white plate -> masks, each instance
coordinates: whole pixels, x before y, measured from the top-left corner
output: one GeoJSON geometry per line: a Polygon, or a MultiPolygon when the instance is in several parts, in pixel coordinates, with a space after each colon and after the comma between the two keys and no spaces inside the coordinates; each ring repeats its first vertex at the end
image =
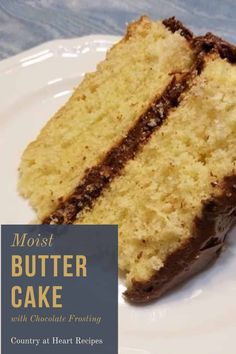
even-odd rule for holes
{"type": "MultiPolygon", "coordinates": [[[[69,40],[61,40],[47,43],[24,53],[6,60],[0,63],[0,131],[1,135],[0,150],[1,182],[0,186],[1,204],[1,223],[27,223],[35,217],[27,202],[19,197],[16,190],[17,178],[17,169],[22,151],[29,142],[34,139],[43,125],[68,98],[72,92],[73,88],[82,78],[85,72],[93,70],[98,62],[105,56],[105,52],[118,37],[98,35],[69,40]]],[[[236,333],[236,278],[235,274],[236,264],[236,233],[231,232],[226,249],[214,266],[199,275],[181,287],[151,305],[141,306],[133,306],[124,302],[121,295],[119,301],[119,332],[120,354],[236,354],[234,337],[236,333]]],[[[125,288],[120,284],[121,293],[125,288]]]]}

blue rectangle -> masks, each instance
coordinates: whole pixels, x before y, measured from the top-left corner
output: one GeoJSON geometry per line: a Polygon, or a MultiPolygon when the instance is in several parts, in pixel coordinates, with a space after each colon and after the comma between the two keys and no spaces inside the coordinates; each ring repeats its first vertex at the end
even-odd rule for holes
{"type": "Polygon", "coordinates": [[[2,245],[2,354],[51,354],[53,349],[59,354],[88,354],[92,353],[101,354],[117,354],[118,350],[118,263],[117,226],[113,225],[3,225],[1,229],[2,245]]]}

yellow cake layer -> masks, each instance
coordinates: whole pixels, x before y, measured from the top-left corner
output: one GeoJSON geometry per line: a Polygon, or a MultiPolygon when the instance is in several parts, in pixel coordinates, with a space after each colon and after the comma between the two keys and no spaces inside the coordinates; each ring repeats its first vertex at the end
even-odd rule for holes
{"type": "Polygon", "coordinates": [[[65,197],[72,192],[83,176],[86,169],[100,162],[106,152],[122,138],[156,96],[160,95],[170,81],[172,72],[188,70],[193,60],[193,54],[186,40],[177,33],[172,34],[161,22],[151,22],[147,17],[143,17],[128,27],[128,35],[108,52],[106,60],[99,64],[95,73],[88,74],[67,103],[55,115],[42,130],[36,140],[29,145],[23,155],[20,167],[19,191],[24,197],[28,198],[31,204],[36,210],[40,218],[44,217],[55,208],[58,203],[58,198],[65,197]]]}
{"type": "Polygon", "coordinates": [[[189,91],[183,95],[183,99],[178,107],[170,113],[167,119],[160,129],[155,131],[150,140],[138,155],[126,165],[121,176],[116,178],[95,203],[93,209],[84,211],[76,223],[119,224],[119,265],[121,270],[127,272],[128,286],[132,286],[132,280],[145,281],[157,270],[162,267],[167,257],[190,237],[192,233],[194,218],[201,213],[202,201],[207,199],[213,194],[218,194],[220,189],[218,182],[222,181],[224,176],[236,173],[236,66],[231,64],[215,55],[207,57],[206,66],[202,73],[194,81],[189,91]]]}

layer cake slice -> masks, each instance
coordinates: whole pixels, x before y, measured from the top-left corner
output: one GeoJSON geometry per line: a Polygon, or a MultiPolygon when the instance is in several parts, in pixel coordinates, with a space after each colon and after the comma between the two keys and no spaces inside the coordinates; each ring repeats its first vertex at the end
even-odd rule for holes
{"type": "Polygon", "coordinates": [[[236,211],[236,152],[235,148],[236,132],[236,102],[235,98],[236,76],[236,48],[211,34],[196,38],[181,24],[173,18],[157,23],[143,18],[129,27],[126,37],[110,51],[106,60],[98,68],[97,72],[87,77],[66,105],[45,127],[36,141],[28,147],[22,158],[20,189],[37,210],[42,222],[51,224],[78,223],[119,224],[119,267],[127,275],[127,299],[136,302],[144,302],[152,300],[201,269],[219,254],[226,234],[235,221],[236,211]],[[90,83],[106,75],[104,79],[88,94],[90,83]],[[88,114],[85,102],[93,104],[94,109],[88,114]],[[151,56],[148,48],[158,48],[155,57],[151,56]],[[116,72],[117,58],[123,63],[116,72]],[[130,69],[125,65],[130,55],[130,69]],[[86,99],[79,99],[85,93],[86,99]],[[123,84],[116,86],[116,81],[123,84]],[[97,98],[100,103],[96,105],[97,98]]]}

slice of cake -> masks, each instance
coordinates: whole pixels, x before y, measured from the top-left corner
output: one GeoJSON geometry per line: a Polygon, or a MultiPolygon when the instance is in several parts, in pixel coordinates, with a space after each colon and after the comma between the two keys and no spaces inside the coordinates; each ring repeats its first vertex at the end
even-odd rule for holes
{"type": "Polygon", "coordinates": [[[126,298],[135,302],[145,302],[161,296],[164,292],[200,270],[219,254],[226,234],[236,219],[236,56],[236,48],[211,34],[196,38],[179,22],[173,18],[155,24],[144,17],[129,27],[126,37],[110,51],[106,60],[98,68],[97,72],[87,77],[64,108],[45,127],[36,141],[28,147],[22,158],[20,188],[36,208],[43,223],[54,224],[72,223],[119,224],[119,267],[126,274],[127,282],[126,298]],[[105,75],[105,79],[88,95],[90,83],[105,75]],[[158,48],[154,59],[148,48],[158,48]],[[92,111],[88,114],[85,102],[90,102],[92,111]],[[75,100],[83,94],[87,97],[84,99],[75,100]],[[130,56],[130,66],[127,71],[127,61],[130,56]],[[94,104],[97,98],[101,104],[94,104]],[[115,72],[118,64],[120,72],[115,72]],[[116,86],[116,81],[124,84],[116,86]],[[122,112],[119,120],[117,113],[122,112]],[[98,110],[101,114],[96,119],[98,110]]]}
{"type": "Polygon", "coordinates": [[[95,73],[88,74],[67,103],[55,115],[42,130],[36,140],[28,146],[23,155],[20,167],[19,191],[24,197],[28,198],[31,204],[36,210],[39,218],[43,218],[56,208],[59,202],[67,197],[76,187],[84,175],[86,170],[102,161],[106,153],[120,141],[136,123],[141,115],[155,98],[161,96],[166,87],[172,82],[173,78],[179,79],[184,72],[188,71],[194,60],[195,55],[190,45],[191,33],[176,21],[175,29],[170,23],[154,22],[143,16],[140,20],[131,24],[128,28],[126,36],[108,52],[106,60],[99,64],[95,73]]]}

